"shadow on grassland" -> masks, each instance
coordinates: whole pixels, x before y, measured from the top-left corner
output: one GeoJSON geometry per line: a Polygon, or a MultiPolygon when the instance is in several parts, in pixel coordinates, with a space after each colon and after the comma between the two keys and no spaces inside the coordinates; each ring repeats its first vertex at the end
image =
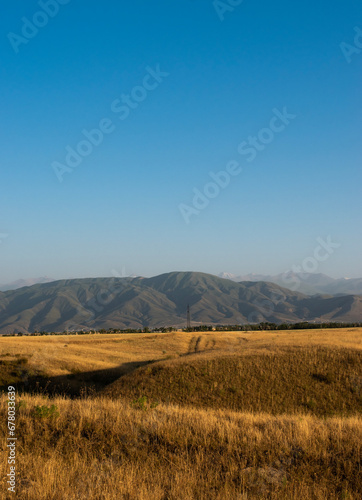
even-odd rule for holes
{"type": "Polygon", "coordinates": [[[28,370],[27,366],[16,361],[12,362],[8,362],[5,366],[1,366],[2,370],[0,382],[0,388],[2,392],[7,392],[9,384],[15,386],[18,393],[40,393],[53,396],[60,395],[65,395],[73,398],[77,398],[86,394],[90,395],[96,394],[110,384],[126,374],[128,375],[139,368],[155,362],[154,360],[145,361],[128,362],[116,367],[103,370],[97,370],[85,372],[74,370],[70,374],[50,377],[41,372],[35,373],[31,370],[28,370]]]}

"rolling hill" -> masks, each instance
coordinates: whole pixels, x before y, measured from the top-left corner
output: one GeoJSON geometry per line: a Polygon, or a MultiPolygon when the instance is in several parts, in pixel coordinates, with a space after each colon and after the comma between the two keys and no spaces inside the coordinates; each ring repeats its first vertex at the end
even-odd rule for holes
{"type": "Polygon", "coordinates": [[[173,272],[150,278],[98,278],[63,280],[40,284],[0,293],[0,334],[21,332],[79,330],[84,329],[133,328],[171,326],[186,326],[185,312],[188,303],[191,309],[191,317],[193,325],[208,324],[244,324],[265,321],[275,322],[320,321],[362,321],[362,297],[350,295],[341,296],[319,295],[311,297],[298,292],[294,292],[273,283],[248,281],[239,283],[208,274],[193,272],[173,272]]]}

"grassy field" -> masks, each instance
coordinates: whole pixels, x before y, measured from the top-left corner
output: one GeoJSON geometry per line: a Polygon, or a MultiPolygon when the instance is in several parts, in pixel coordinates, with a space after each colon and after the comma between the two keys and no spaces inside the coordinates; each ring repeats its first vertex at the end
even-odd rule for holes
{"type": "MultiPolygon", "coordinates": [[[[0,380],[4,392],[10,382],[17,386],[17,498],[34,499],[208,499],[330,499],[359,499],[362,495],[361,449],[362,445],[362,329],[353,329],[256,332],[138,334],[0,338],[0,380]]],[[[2,394],[0,409],[2,422],[1,465],[5,498],[14,498],[6,493],[7,455],[6,394],[2,394]]]]}

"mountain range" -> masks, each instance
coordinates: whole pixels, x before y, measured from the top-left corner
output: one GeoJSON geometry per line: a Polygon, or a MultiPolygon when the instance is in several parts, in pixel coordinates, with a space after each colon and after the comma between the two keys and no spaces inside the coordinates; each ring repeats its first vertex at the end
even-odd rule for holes
{"type": "Polygon", "coordinates": [[[309,295],[322,294],[338,295],[347,294],[362,294],[362,278],[345,278],[335,279],[321,273],[299,273],[289,272],[276,275],[249,274],[240,276],[233,274],[224,272],[219,274],[219,277],[238,282],[249,281],[265,281],[277,284],[283,287],[309,295]]]}
{"type": "MultiPolygon", "coordinates": [[[[217,276],[237,282],[248,281],[265,281],[277,284],[293,291],[298,291],[307,295],[324,294],[336,295],[345,294],[359,295],[362,294],[362,278],[356,278],[352,279],[346,278],[335,279],[321,273],[299,273],[289,272],[276,275],[267,275],[251,273],[246,275],[239,275],[223,272],[217,276]]],[[[54,282],[54,279],[47,277],[24,279],[20,279],[8,284],[0,285],[0,291],[14,290],[20,288],[36,284],[54,282]]],[[[131,277],[137,277],[135,274],[131,277]]]]}
{"type": "Polygon", "coordinates": [[[120,278],[96,278],[61,280],[38,284],[0,293],[0,334],[22,332],[47,331],[61,332],[67,330],[71,331],[84,329],[133,328],[172,326],[184,327],[186,323],[186,308],[190,305],[192,325],[240,324],[257,323],[263,321],[275,322],[322,321],[356,322],[362,321],[362,296],[354,295],[331,296],[327,294],[311,296],[284,288],[275,283],[260,281],[248,281],[238,282],[203,273],[193,272],[173,272],[149,278],[136,277],[120,278]]]}

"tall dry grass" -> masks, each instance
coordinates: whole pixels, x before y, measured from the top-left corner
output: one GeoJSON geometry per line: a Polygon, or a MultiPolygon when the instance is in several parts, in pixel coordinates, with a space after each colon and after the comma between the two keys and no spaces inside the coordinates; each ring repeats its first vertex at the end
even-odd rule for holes
{"type": "MultiPolygon", "coordinates": [[[[0,338],[0,380],[4,391],[10,382],[17,385],[17,403],[23,402],[17,413],[17,498],[27,500],[119,499],[138,500],[224,500],[235,499],[310,500],[356,500],[362,497],[361,442],[362,368],[361,364],[362,329],[344,329],[331,331],[194,333],[122,335],[94,335],[75,337],[0,338]],[[72,400],[65,397],[31,394],[31,380],[52,378],[54,388],[60,381],[73,384],[76,395],[84,387],[95,385],[96,390],[103,390],[120,375],[124,375],[104,392],[72,400]],[[57,406],[57,412],[52,416],[38,408],[57,406]],[[22,386],[28,393],[19,394],[22,386]],[[137,398],[147,396],[149,400],[137,398]]],[[[0,496],[6,500],[15,496],[6,494],[7,454],[6,393],[0,396],[0,451],[2,458],[0,466],[3,482],[0,496]]]]}
{"type": "MultiPolygon", "coordinates": [[[[362,494],[361,459],[362,430],[360,417],[322,419],[304,415],[273,417],[267,414],[238,413],[224,410],[207,410],[159,404],[155,409],[143,404],[144,409],[132,407],[128,402],[99,397],[71,400],[60,397],[52,399],[43,396],[22,395],[19,399],[23,402],[17,416],[17,498],[28,500],[119,499],[137,500],[196,499],[204,500],[219,499],[333,499],[357,500],[362,494]],[[55,404],[60,416],[42,418],[34,414],[34,407],[55,404]]],[[[1,472],[3,479],[7,473],[5,439],[1,438],[1,472]]],[[[6,397],[0,397],[1,419],[5,420],[6,397]]],[[[6,494],[2,498],[15,498],[6,494]]]]}
{"type": "Polygon", "coordinates": [[[285,347],[270,352],[249,354],[236,352],[228,355],[224,353],[217,355],[206,353],[195,354],[178,359],[159,362],[142,367],[132,373],[120,378],[104,390],[110,397],[134,399],[146,395],[152,399],[168,403],[208,408],[221,408],[250,412],[263,412],[275,415],[279,414],[308,413],[319,417],[332,416],[350,416],[362,414],[362,350],[332,347],[314,346],[312,347],[285,347]]]}
{"type": "Polygon", "coordinates": [[[227,332],[188,332],[144,334],[109,334],[26,337],[0,337],[0,359],[18,356],[28,358],[28,367],[35,372],[46,373],[49,377],[71,374],[75,371],[83,372],[113,368],[131,362],[167,359],[170,355],[176,357],[195,352],[237,352],[241,354],[261,353],[277,350],[281,347],[312,346],[341,347],[355,349],[362,349],[362,328],[345,328],[341,329],[326,329],[283,331],[227,332]]]}

